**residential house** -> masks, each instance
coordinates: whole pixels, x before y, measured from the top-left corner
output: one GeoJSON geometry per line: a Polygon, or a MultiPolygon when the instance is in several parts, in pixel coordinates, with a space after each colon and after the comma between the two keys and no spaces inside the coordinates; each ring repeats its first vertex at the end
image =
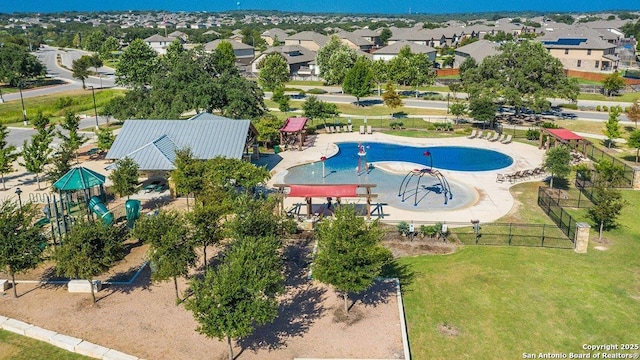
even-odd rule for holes
{"type": "Polygon", "coordinates": [[[462,63],[468,58],[472,58],[479,64],[487,57],[499,54],[500,52],[498,43],[482,39],[460,47],[455,49],[454,65],[452,66],[455,68],[459,68],[462,63]]]}
{"type": "Polygon", "coordinates": [[[412,53],[422,53],[427,54],[430,61],[435,61],[437,50],[432,47],[410,41],[397,41],[385,47],[380,48],[373,53],[373,60],[376,61],[381,59],[387,61],[395,58],[404,47],[408,46],[412,53]]]}
{"type": "Polygon", "coordinates": [[[560,60],[565,69],[575,70],[588,72],[611,71],[618,69],[619,59],[615,52],[616,46],[599,37],[597,32],[582,26],[577,26],[563,31],[548,33],[536,40],[540,41],[549,52],[553,56],[560,60]]]}
{"type": "Polygon", "coordinates": [[[215,50],[222,41],[228,42],[232,45],[234,53],[236,57],[237,62],[243,65],[247,65],[253,60],[255,56],[255,52],[254,47],[237,41],[226,39],[217,39],[212,41],[205,44],[203,49],[207,52],[211,52],[215,50]]]}
{"type": "Polygon", "coordinates": [[[315,32],[309,31],[304,31],[290,36],[285,39],[285,45],[299,45],[313,51],[317,51],[329,41],[329,37],[315,32]]]}
{"type": "Polygon", "coordinates": [[[156,51],[158,54],[162,55],[166,54],[166,48],[177,38],[166,37],[156,34],[144,39],[143,41],[156,51]]]}
{"type": "Polygon", "coordinates": [[[269,54],[276,52],[281,54],[287,61],[292,79],[297,80],[317,80],[317,70],[315,61],[316,57],[316,52],[308,49],[299,45],[286,45],[284,46],[272,47],[268,49],[259,56],[252,62],[251,67],[252,73],[257,74],[259,71],[258,66],[263,59],[269,54]]]}
{"type": "Polygon", "coordinates": [[[279,28],[274,28],[265,31],[261,34],[261,38],[269,45],[267,46],[273,46],[276,41],[280,43],[280,45],[282,45],[287,37],[290,35],[285,31],[279,28]]]}
{"type": "Polygon", "coordinates": [[[364,29],[360,29],[353,31],[353,35],[363,38],[374,45],[374,46],[378,45],[383,45],[380,40],[380,32],[378,31],[366,28],[364,29]]]}

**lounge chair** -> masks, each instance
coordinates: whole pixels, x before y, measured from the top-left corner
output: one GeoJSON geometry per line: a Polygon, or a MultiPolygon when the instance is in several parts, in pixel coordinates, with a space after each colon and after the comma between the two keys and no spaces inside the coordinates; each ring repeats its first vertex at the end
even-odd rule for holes
{"type": "Polygon", "coordinates": [[[372,134],[372,127],[371,125],[367,125],[367,134],[372,134]]]}
{"type": "Polygon", "coordinates": [[[365,134],[365,127],[364,125],[360,125],[359,129],[359,133],[361,134],[365,134]]]}
{"type": "Polygon", "coordinates": [[[501,142],[505,139],[506,135],[503,133],[501,133],[499,138],[494,141],[497,142],[501,142]]]}
{"type": "Polygon", "coordinates": [[[326,133],[332,133],[332,130],[330,126],[325,126],[325,129],[326,133]]]}
{"type": "Polygon", "coordinates": [[[477,134],[477,129],[474,129],[470,135],[467,137],[470,139],[475,138],[477,134]]]}
{"type": "Polygon", "coordinates": [[[479,139],[483,138],[483,130],[480,130],[477,135],[476,138],[479,139]]]}
{"type": "Polygon", "coordinates": [[[349,131],[347,125],[344,125],[343,128],[343,132],[345,132],[345,133],[349,131]]]}
{"type": "Polygon", "coordinates": [[[512,135],[510,134],[505,138],[507,139],[502,140],[501,143],[506,144],[507,144],[511,143],[512,139],[512,135]]]}
{"type": "Polygon", "coordinates": [[[335,126],[331,126],[332,131],[333,133],[337,133],[340,131],[335,126]]]}
{"type": "Polygon", "coordinates": [[[488,140],[491,138],[492,134],[492,132],[488,132],[486,136],[482,137],[483,138],[481,139],[488,140]]]}
{"type": "Polygon", "coordinates": [[[493,142],[497,141],[500,136],[501,135],[497,132],[489,139],[488,140],[488,141],[493,142]]]}
{"type": "Polygon", "coordinates": [[[496,182],[501,183],[505,181],[506,179],[507,181],[507,176],[504,174],[498,173],[497,175],[496,182]]]}
{"type": "Polygon", "coordinates": [[[353,132],[353,127],[350,123],[347,128],[348,130],[348,132],[353,132]]]}

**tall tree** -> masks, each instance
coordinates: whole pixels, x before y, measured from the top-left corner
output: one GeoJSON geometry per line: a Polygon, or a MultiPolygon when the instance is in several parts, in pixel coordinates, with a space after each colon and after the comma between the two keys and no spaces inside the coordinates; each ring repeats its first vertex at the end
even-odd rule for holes
{"type": "Polygon", "coordinates": [[[211,60],[211,69],[218,75],[228,73],[233,73],[237,72],[236,64],[236,56],[232,44],[228,41],[221,41],[216,48],[212,55],[211,60]]]}
{"type": "Polygon", "coordinates": [[[428,58],[427,54],[421,53],[414,53],[409,58],[409,69],[413,75],[409,81],[409,85],[410,84],[416,89],[415,94],[416,98],[419,93],[418,87],[425,85],[431,85],[435,82],[436,73],[432,63],[428,58]]]}
{"type": "Polygon", "coordinates": [[[266,146],[270,145],[278,141],[280,132],[279,131],[283,124],[283,121],[279,119],[275,116],[271,114],[266,114],[258,119],[254,124],[259,134],[258,137],[258,141],[261,141],[266,146]]]}
{"type": "Polygon", "coordinates": [[[193,244],[202,246],[203,254],[203,262],[207,267],[207,247],[217,244],[223,239],[223,224],[222,219],[227,213],[227,207],[219,206],[225,202],[222,199],[218,202],[210,202],[205,204],[197,203],[194,207],[194,211],[186,215],[193,228],[193,244]]]}
{"type": "Polygon", "coordinates": [[[388,66],[386,61],[382,59],[372,61],[371,67],[373,82],[376,83],[378,96],[382,96],[381,86],[389,81],[389,71],[388,66]]]}
{"type": "Polygon", "coordinates": [[[494,103],[492,98],[488,96],[482,95],[482,96],[470,98],[469,105],[469,111],[471,116],[476,119],[485,122],[489,122],[491,128],[493,128],[494,122],[495,120],[497,107],[494,103]]]}
{"type": "Polygon", "coordinates": [[[316,60],[317,65],[319,70],[319,77],[328,81],[327,78],[331,69],[330,60],[333,54],[340,50],[348,50],[348,46],[342,43],[342,40],[336,35],[332,35],[327,43],[320,48],[317,53],[316,60]]]}
{"type": "Polygon", "coordinates": [[[58,147],[53,153],[49,163],[51,166],[47,167],[46,172],[46,176],[50,181],[55,182],[71,170],[72,166],[72,162],[76,159],[76,154],[75,150],[69,148],[69,145],[63,142],[58,147]]]}
{"type": "Polygon", "coordinates": [[[0,176],[2,180],[2,189],[6,191],[6,187],[4,175],[13,171],[13,164],[19,156],[19,152],[16,152],[16,147],[7,143],[6,140],[9,134],[8,127],[0,122],[0,176]]]}
{"type": "Polygon", "coordinates": [[[113,191],[121,197],[127,196],[128,197],[133,194],[136,193],[138,184],[138,165],[134,160],[128,157],[116,161],[116,167],[109,176],[109,178],[113,183],[113,191]]]}
{"type": "Polygon", "coordinates": [[[386,106],[393,111],[395,109],[403,106],[403,102],[396,90],[392,82],[388,80],[385,87],[385,91],[382,96],[385,106],[386,106]]]}
{"type": "Polygon", "coordinates": [[[176,300],[176,306],[181,301],[178,289],[177,278],[188,274],[189,269],[196,264],[197,258],[189,229],[184,216],[180,213],[173,211],[161,211],[157,216],[141,218],[136,223],[131,235],[142,242],[151,244],[148,255],[153,270],[152,275],[152,281],[165,281],[173,278],[176,300]]]}
{"type": "Polygon", "coordinates": [[[39,112],[33,122],[37,132],[33,135],[30,143],[24,141],[22,154],[23,162],[19,164],[26,168],[26,170],[36,175],[38,190],[41,190],[39,174],[43,171],[45,166],[49,163],[49,157],[53,150],[50,145],[53,140],[53,135],[54,127],[50,125],[49,118],[40,112],[39,112]]]}
{"type": "Polygon", "coordinates": [[[639,99],[635,99],[631,106],[627,108],[626,114],[628,119],[633,122],[635,123],[636,130],[638,127],[638,122],[640,119],[640,104],[639,99]]]}
{"type": "Polygon", "coordinates": [[[79,58],[72,61],[72,76],[77,79],[81,80],[83,89],[87,88],[86,87],[85,80],[89,77],[90,71],[89,73],[90,61],[90,56],[84,55],[79,58]]]}
{"type": "Polygon", "coordinates": [[[346,47],[336,50],[331,56],[327,64],[327,69],[323,78],[329,85],[334,84],[342,84],[348,71],[352,68],[356,61],[357,57],[355,50],[346,47]]]}
{"type": "Polygon", "coordinates": [[[17,87],[22,80],[44,75],[46,72],[46,68],[34,55],[30,54],[27,48],[13,43],[6,43],[0,47],[0,82],[7,82],[12,86],[17,87]]]}
{"type": "Polygon", "coordinates": [[[303,111],[305,116],[311,120],[318,119],[326,120],[328,118],[338,116],[339,114],[336,104],[324,102],[325,101],[320,100],[315,96],[309,96],[302,106],[303,111]]]}
{"type": "Polygon", "coordinates": [[[614,139],[619,138],[621,135],[620,129],[619,118],[621,111],[620,107],[616,106],[612,106],[609,111],[609,120],[605,123],[605,127],[602,132],[607,136],[607,146],[609,149],[614,142],[614,139]]]}
{"type": "Polygon", "coordinates": [[[321,222],[318,227],[317,233],[318,241],[318,252],[312,265],[313,275],[318,281],[331,285],[341,292],[344,302],[344,310],[348,315],[348,296],[350,292],[359,293],[369,288],[376,277],[380,276],[383,266],[392,259],[391,253],[380,244],[383,234],[377,221],[367,224],[363,217],[357,215],[353,206],[342,206],[334,213],[335,219],[321,222]]]}
{"type": "Polygon", "coordinates": [[[259,71],[258,76],[258,81],[264,90],[269,91],[273,91],[274,89],[283,87],[286,82],[291,79],[289,65],[286,59],[279,53],[275,52],[267,55],[259,62],[258,67],[259,71]]]}
{"type": "Polygon", "coordinates": [[[96,130],[97,138],[97,146],[101,151],[105,151],[109,150],[115,140],[115,136],[112,130],[108,128],[101,128],[98,130],[96,130]]]}
{"type": "MultiPolygon", "coordinates": [[[[640,130],[635,130],[629,135],[629,139],[627,141],[627,145],[631,148],[636,149],[635,163],[636,162],[638,162],[640,151],[640,130]]],[[[1,161],[1,156],[0,159],[1,161]]]]}
{"type": "Polygon", "coordinates": [[[111,57],[112,52],[118,51],[120,49],[120,45],[119,40],[112,36],[109,36],[100,47],[99,52],[100,56],[105,59],[107,59],[111,57]]]}
{"type": "Polygon", "coordinates": [[[458,119],[463,116],[467,114],[467,104],[461,101],[455,101],[450,105],[449,109],[450,113],[458,119]]]}
{"type": "Polygon", "coordinates": [[[77,152],[82,145],[89,140],[83,136],[79,134],[80,119],[81,118],[74,113],[69,111],[65,113],[64,121],[60,126],[66,132],[58,131],[57,134],[61,138],[67,149],[76,155],[76,162],[77,160],[77,152]]]}
{"type": "Polygon", "coordinates": [[[187,195],[187,206],[188,204],[188,195],[193,194],[195,200],[204,188],[205,162],[195,158],[193,153],[190,148],[176,150],[175,167],[177,168],[171,172],[171,177],[173,180],[178,194],[187,195]]]}
{"type": "Polygon", "coordinates": [[[75,279],[87,279],[91,284],[91,293],[93,302],[96,303],[93,281],[94,277],[106,271],[117,261],[121,260],[124,255],[124,247],[122,242],[123,228],[110,225],[106,225],[99,221],[95,222],[87,222],[81,221],[75,224],[70,231],[66,233],[61,245],[55,249],[53,257],[56,262],[56,272],[60,275],[75,279]]]}
{"type": "Polygon", "coordinates": [[[116,83],[123,86],[127,86],[137,88],[150,84],[151,80],[158,69],[158,62],[157,53],[141,39],[135,39],[124,51],[116,67],[116,83]]]}
{"type": "Polygon", "coordinates": [[[371,67],[371,62],[364,56],[359,56],[353,67],[346,73],[343,83],[343,89],[345,93],[355,96],[357,100],[357,105],[360,106],[360,98],[370,95],[373,83],[373,79],[371,67]]]}
{"type": "Polygon", "coordinates": [[[617,70],[612,73],[603,79],[603,88],[607,96],[611,96],[624,88],[627,85],[620,74],[617,70]]]}
{"type": "Polygon", "coordinates": [[[191,311],[199,325],[197,331],[209,337],[215,337],[221,340],[226,338],[229,350],[229,360],[234,360],[232,343],[232,339],[240,339],[251,335],[257,326],[264,325],[276,319],[278,308],[278,295],[284,290],[283,263],[280,255],[281,241],[272,236],[258,238],[244,237],[236,240],[223,258],[222,263],[215,269],[208,268],[203,279],[196,278],[189,283],[193,294],[187,301],[185,308],[191,311]]]}
{"type": "Polygon", "coordinates": [[[556,146],[548,150],[545,156],[543,166],[545,169],[551,173],[550,187],[553,188],[554,177],[565,178],[571,171],[571,164],[570,166],[571,158],[570,149],[564,145],[559,145],[561,146],[556,146]]]}
{"type": "Polygon", "coordinates": [[[623,183],[624,170],[621,166],[616,165],[611,162],[603,160],[595,165],[595,175],[593,181],[593,186],[592,199],[594,206],[590,208],[588,212],[590,217],[599,227],[599,239],[601,239],[604,230],[612,228],[616,226],[616,220],[622,210],[629,202],[623,199],[620,190],[615,187],[623,183]]]}
{"type": "Polygon", "coordinates": [[[104,31],[95,31],[90,33],[83,38],[83,48],[88,51],[95,52],[99,51],[102,45],[106,39],[104,31]]]}
{"type": "Polygon", "coordinates": [[[38,210],[31,202],[19,207],[13,202],[7,200],[0,204],[0,268],[4,269],[11,278],[14,298],[18,298],[15,279],[15,274],[35,268],[43,259],[43,253],[46,247],[47,239],[42,232],[42,228],[34,225],[36,217],[38,216],[38,210]]]}

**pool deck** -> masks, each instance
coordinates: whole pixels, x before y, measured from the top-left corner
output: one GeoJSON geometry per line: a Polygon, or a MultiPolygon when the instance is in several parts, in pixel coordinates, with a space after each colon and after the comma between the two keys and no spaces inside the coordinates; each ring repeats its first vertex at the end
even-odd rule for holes
{"type": "MultiPolygon", "coordinates": [[[[509,212],[515,203],[509,191],[512,185],[508,180],[501,183],[496,182],[497,173],[507,173],[539,167],[543,163],[544,151],[534,146],[516,142],[506,144],[480,139],[470,139],[466,137],[444,138],[413,138],[394,136],[376,132],[364,135],[354,131],[353,133],[317,134],[311,145],[302,151],[288,150],[272,156],[281,157],[271,171],[272,177],[267,185],[282,183],[287,169],[294,166],[319,161],[322,156],[331,157],[337,150],[335,143],[351,141],[374,142],[386,142],[403,145],[420,146],[467,146],[499,151],[512,157],[515,162],[510,166],[499,170],[475,172],[462,172],[446,170],[440,170],[448,179],[468,186],[477,192],[476,201],[467,207],[453,210],[413,211],[396,208],[383,204],[384,222],[415,221],[432,222],[436,221],[465,222],[475,219],[485,222],[495,221],[509,212]]],[[[293,208],[296,204],[305,203],[303,198],[285,198],[285,209],[293,208]]],[[[405,173],[416,167],[406,163],[400,163],[392,166],[395,170],[405,173]]],[[[351,201],[345,199],[345,203],[354,202],[363,203],[355,199],[351,201]]],[[[314,203],[323,201],[315,198],[314,203]]]]}

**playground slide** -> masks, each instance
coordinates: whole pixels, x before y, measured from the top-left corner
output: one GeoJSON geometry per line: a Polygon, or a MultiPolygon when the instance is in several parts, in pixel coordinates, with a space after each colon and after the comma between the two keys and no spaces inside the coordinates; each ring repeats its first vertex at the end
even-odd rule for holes
{"type": "Polygon", "coordinates": [[[103,224],[110,225],[114,223],[114,217],[112,213],[108,210],[102,200],[96,196],[92,196],[89,202],[89,205],[93,212],[102,220],[103,224]]]}

